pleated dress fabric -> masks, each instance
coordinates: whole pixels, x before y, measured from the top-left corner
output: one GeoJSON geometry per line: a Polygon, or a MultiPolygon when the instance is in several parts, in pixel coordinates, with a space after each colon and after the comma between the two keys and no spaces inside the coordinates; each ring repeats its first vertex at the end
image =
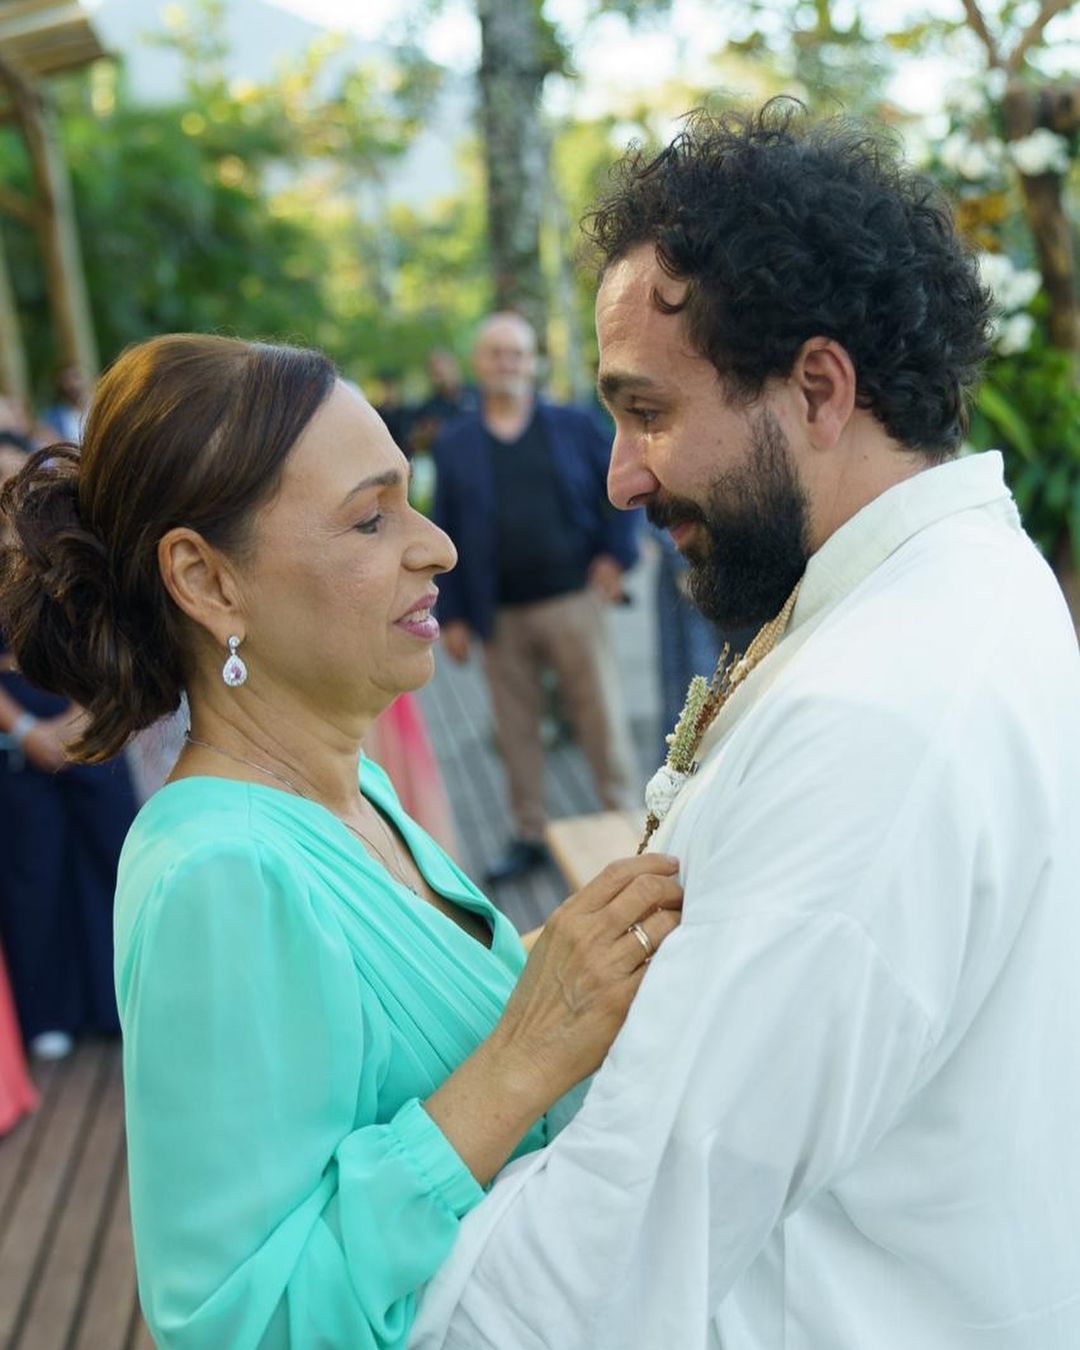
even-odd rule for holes
{"type": "MultiPolygon", "coordinates": [[[[423,875],[438,893],[485,918],[492,931],[490,950],[387,874],[337,818],[317,804],[273,788],[214,778],[181,779],[158,792],[141,810],[122,853],[116,911],[116,975],[123,1030],[132,1213],[141,1300],[158,1345],[186,1350],[257,1347],[397,1348],[406,1344],[418,1289],[445,1260],[462,1219],[484,1193],[420,1103],[492,1032],[526,958],[515,930],[432,840],[404,814],[385,773],[364,758],[360,789],[399,827],[423,875]]],[[[546,1124],[540,1120],[521,1143],[518,1154],[543,1146],[546,1124]]]]}

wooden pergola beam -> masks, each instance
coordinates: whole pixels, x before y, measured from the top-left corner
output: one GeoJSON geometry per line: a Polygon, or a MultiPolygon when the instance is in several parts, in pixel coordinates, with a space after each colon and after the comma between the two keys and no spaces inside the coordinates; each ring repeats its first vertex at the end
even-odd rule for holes
{"type": "Polygon", "coordinates": [[[0,233],[0,392],[26,402],[29,396],[29,382],[27,364],[2,233],[0,233]]]}
{"type": "Polygon", "coordinates": [[[70,179],[60,145],[58,127],[51,104],[9,54],[0,54],[0,82],[6,85],[19,113],[19,120],[30,155],[37,197],[36,224],[44,260],[47,287],[61,363],[76,365],[88,381],[94,381],[100,367],[80,249],[70,179]]]}

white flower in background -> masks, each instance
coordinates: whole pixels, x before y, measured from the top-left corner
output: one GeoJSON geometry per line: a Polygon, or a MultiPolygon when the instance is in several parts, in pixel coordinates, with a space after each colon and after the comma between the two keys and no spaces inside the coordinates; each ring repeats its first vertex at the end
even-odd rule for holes
{"type": "Polygon", "coordinates": [[[1041,290],[1042,278],[1040,272],[1035,269],[1022,269],[1014,268],[1005,288],[1003,304],[1007,311],[1024,310],[1041,290]]]}
{"type": "Polygon", "coordinates": [[[1040,273],[1033,269],[1021,269],[1016,267],[1007,255],[984,252],[979,255],[979,268],[982,281],[992,292],[1000,311],[991,324],[991,340],[995,349],[1000,355],[1007,356],[1026,350],[1030,343],[1036,327],[1035,319],[1025,311],[1040,289],[1042,282],[1040,273]]]}
{"type": "Polygon", "coordinates": [[[1069,149],[1067,139],[1046,128],[1039,128],[1027,136],[1011,142],[1008,147],[1008,153],[1013,162],[1022,173],[1029,176],[1036,176],[1047,173],[1064,174],[1069,167],[1069,149]]]}
{"type": "Polygon", "coordinates": [[[995,67],[989,71],[985,77],[984,84],[987,96],[994,102],[1000,101],[1005,94],[1008,82],[1008,77],[1005,70],[1000,67],[995,67]]]}
{"type": "Polygon", "coordinates": [[[979,255],[980,274],[984,283],[993,292],[995,299],[1003,312],[1009,314],[1025,309],[1035,297],[1041,286],[1041,275],[1037,270],[1017,268],[1006,254],[984,252],[979,255]]]}
{"type": "Polygon", "coordinates": [[[939,153],[942,164],[948,169],[969,181],[980,181],[993,175],[1002,162],[1003,152],[1002,142],[994,138],[978,141],[970,139],[963,131],[956,131],[949,135],[941,145],[939,153]]]}
{"type": "Polygon", "coordinates": [[[1030,343],[1035,330],[1035,321],[1032,315],[1023,312],[1014,314],[1007,318],[998,326],[995,338],[996,349],[1000,355],[1009,356],[1026,350],[1030,343]]]}
{"type": "Polygon", "coordinates": [[[939,157],[943,166],[953,172],[958,172],[958,163],[970,142],[968,138],[964,133],[957,131],[947,136],[942,142],[939,148],[939,157]]]}
{"type": "Polygon", "coordinates": [[[905,157],[908,163],[915,169],[921,171],[929,168],[933,160],[933,142],[923,126],[904,127],[903,134],[905,157]]]}
{"type": "Polygon", "coordinates": [[[983,91],[972,83],[963,83],[952,86],[945,98],[946,107],[961,120],[974,120],[984,113],[986,106],[986,99],[983,91]]]}

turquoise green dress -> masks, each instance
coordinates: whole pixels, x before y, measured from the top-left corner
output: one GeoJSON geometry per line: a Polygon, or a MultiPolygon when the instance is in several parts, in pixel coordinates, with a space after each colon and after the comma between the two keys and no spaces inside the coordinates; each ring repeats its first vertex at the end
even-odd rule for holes
{"type": "MultiPolygon", "coordinates": [[[[364,759],[361,790],[397,824],[432,889],[485,917],[494,933],[489,951],[443,914],[391,879],[338,819],[317,804],[272,788],[213,778],[185,778],[163,788],[141,809],[121,858],[116,907],[116,976],[122,1023],[132,1215],[141,1301],[157,1344],[179,1350],[317,1350],[405,1347],[418,1289],[446,1259],[462,1218],[484,1193],[421,1104],[492,1030],[524,964],[524,951],[513,927],[401,808],[385,774],[364,759]]],[[[543,1146],[546,1126],[535,1124],[517,1152],[543,1146]]]]}

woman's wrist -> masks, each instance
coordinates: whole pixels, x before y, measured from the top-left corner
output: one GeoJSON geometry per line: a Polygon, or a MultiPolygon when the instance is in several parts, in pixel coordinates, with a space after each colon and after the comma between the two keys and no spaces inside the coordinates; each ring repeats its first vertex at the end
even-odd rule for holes
{"type": "Polygon", "coordinates": [[[563,1094],[564,1089],[553,1084],[540,1057],[515,1042],[511,1036],[497,1028],[476,1052],[476,1058],[506,1106],[526,1121],[526,1128],[547,1110],[549,1106],[563,1094]]]}
{"type": "Polygon", "coordinates": [[[485,1186],[505,1163],[521,1139],[557,1096],[544,1087],[542,1075],[496,1033],[490,1037],[422,1104],[480,1184],[485,1186]]]}

